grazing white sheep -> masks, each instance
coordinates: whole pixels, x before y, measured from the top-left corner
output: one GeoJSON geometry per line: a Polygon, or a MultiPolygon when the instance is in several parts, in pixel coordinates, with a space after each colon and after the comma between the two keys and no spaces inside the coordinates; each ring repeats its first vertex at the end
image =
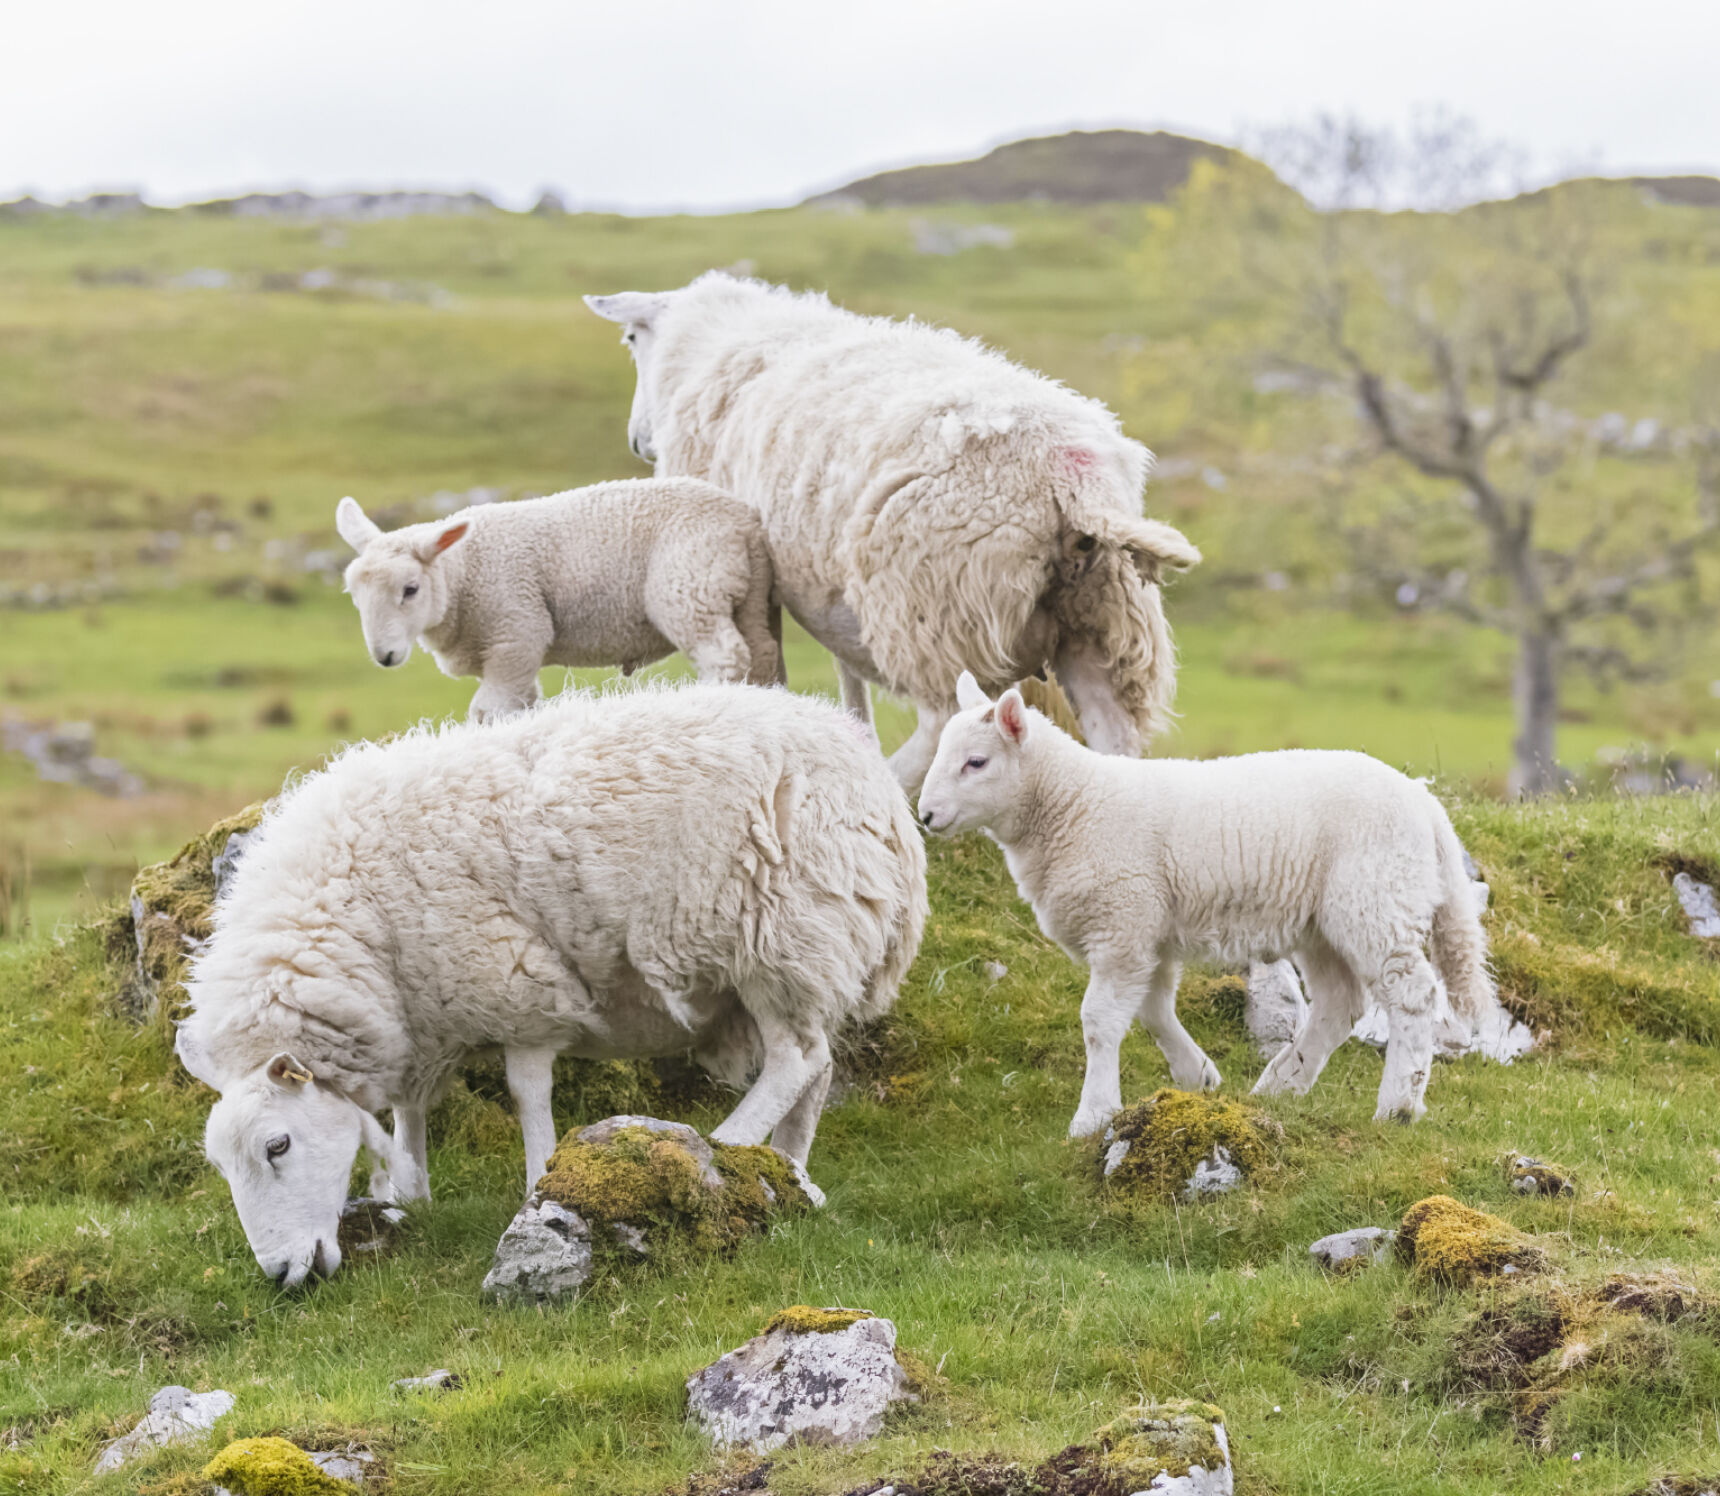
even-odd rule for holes
{"type": "Polygon", "coordinates": [[[603,483],[555,495],[464,510],[440,521],[383,532],[349,496],[336,507],[338,532],[359,554],[346,570],[346,585],[359,611],[367,647],[378,665],[400,667],[420,639],[446,675],[482,677],[468,713],[479,720],[520,710],[538,700],[538,672],[544,665],[639,667],[681,649],[706,679],[767,684],[781,679],[780,631],[767,550],[757,515],[738,500],[707,483],[689,479],[645,479],[603,483]]]}
{"type": "Polygon", "coordinates": [[[759,1065],[758,1078],[712,1137],[731,1144],[772,1143],[804,1163],[829,1083],[831,1040],[842,1023],[887,1010],[919,945],[926,909],[924,850],[910,809],[877,753],[839,707],[779,690],[693,684],[595,696],[573,691],[501,723],[421,727],[386,744],[359,744],[288,791],[267,814],[215,911],[213,936],[196,960],[176,1048],[189,1071],[222,1093],[207,1122],[206,1152],[225,1176],[260,1266],[287,1284],[338,1266],[337,1222],[359,1145],[379,1159],[398,1198],[426,1197],[424,1114],[460,1059],[481,1046],[502,1046],[524,1134],[529,1188],[555,1145],[549,1081],[556,1053],[619,1059],[693,1051],[711,1071],[738,1085],[759,1065]],[[394,1109],[395,1137],[385,1135],[374,1113],[394,1109]]]}
{"type": "Polygon", "coordinates": [[[1137,1017],[1156,1039],[1180,1088],[1216,1088],[1220,1074],[1176,1019],[1175,998],[1182,960],[1199,955],[1236,965],[1264,955],[1296,957],[1308,983],[1308,1012],[1254,1089],[1307,1091],[1372,999],[1386,1015],[1389,1035],[1376,1119],[1420,1117],[1444,990],[1458,1016],[1474,1025],[1495,1004],[1484,935],[1457,837],[1442,806],[1423,785],[1360,753],[1296,750],[1212,760],[1120,760],[1091,753],[1008,692],[994,704],[965,673],[956,688],[962,710],[945,728],[919,804],[922,822],[938,834],[983,828],[1002,846],[1011,872],[1045,934],[1091,968],[1082,1014],[1088,1068],[1071,1135],[1096,1133],[1120,1106],[1119,1045],[1137,1017]]]}
{"type": "Polygon", "coordinates": [[[1101,751],[1134,755],[1168,712],[1174,688],[1174,655],[1157,585],[1163,571],[1197,563],[1199,552],[1174,528],[1142,517],[1142,489],[1152,458],[1105,407],[948,330],[848,313],[824,299],[713,272],[678,291],[586,297],[597,314],[622,324],[638,370],[629,443],[661,473],[703,477],[743,495],[762,514],[782,603],[838,660],[845,704],[870,723],[868,679],[914,701],[919,727],[891,762],[910,791],[920,783],[954,703],[950,682],[966,667],[996,689],[1050,667],[1075,707],[1086,740],[1101,751]]]}

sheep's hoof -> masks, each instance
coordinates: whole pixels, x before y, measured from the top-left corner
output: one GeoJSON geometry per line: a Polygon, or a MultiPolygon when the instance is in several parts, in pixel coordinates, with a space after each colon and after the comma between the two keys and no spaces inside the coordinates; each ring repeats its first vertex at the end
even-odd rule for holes
{"type": "Polygon", "coordinates": [[[1081,1138],[1097,1135],[1107,1124],[1115,1111],[1095,1112],[1079,1111],[1070,1124],[1069,1133],[1070,1138],[1081,1138]]]}

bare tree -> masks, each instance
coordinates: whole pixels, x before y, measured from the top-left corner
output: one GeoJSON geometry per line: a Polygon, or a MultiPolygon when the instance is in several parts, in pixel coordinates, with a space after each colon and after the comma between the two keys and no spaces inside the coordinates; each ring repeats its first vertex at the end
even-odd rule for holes
{"type": "Polygon", "coordinates": [[[1401,500],[1345,522],[1362,571],[1416,605],[1442,608],[1506,633],[1515,641],[1513,792],[1539,795],[1558,784],[1555,738],[1561,680],[1579,668],[1605,681],[1644,678],[1656,671],[1668,639],[1698,603],[1698,557],[1720,537],[1720,424],[1680,432],[1681,443],[1697,452],[1694,513],[1672,523],[1675,501],[1643,508],[1611,501],[1570,466],[1596,449],[1595,428],[1552,399],[1562,375],[1594,345],[1600,284],[1582,211],[1554,192],[1450,211],[1488,196],[1507,154],[1482,142],[1472,128],[1442,118],[1402,139],[1343,120],[1279,132],[1264,145],[1283,176],[1327,205],[1297,272],[1313,358],[1349,387],[1375,450],[1432,483],[1404,484],[1401,500]],[[1380,212],[1418,195],[1437,212],[1380,212]]]}

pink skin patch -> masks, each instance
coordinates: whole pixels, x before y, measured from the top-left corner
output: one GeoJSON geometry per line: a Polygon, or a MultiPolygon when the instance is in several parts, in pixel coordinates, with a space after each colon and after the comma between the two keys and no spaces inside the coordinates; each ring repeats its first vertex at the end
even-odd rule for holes
{"type": "Polygon", "coordinates": [[[1083,476],[1092,469],[1096,462],[1096,456],[1091,450],[1081,447],[1061,447],[1057,454],[1062,465],[1076,476],[1083,476]]]}

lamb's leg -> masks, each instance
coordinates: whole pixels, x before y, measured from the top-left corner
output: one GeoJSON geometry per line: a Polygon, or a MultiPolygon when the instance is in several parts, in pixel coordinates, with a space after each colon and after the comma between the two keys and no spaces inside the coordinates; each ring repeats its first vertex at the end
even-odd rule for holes
{"type": "Polygon", "coordinates": [[[527,1192],[531,1192],[546,1170],[557,1141],[551,1102],[555,1050],[548,1048],[510,1048],[505,1049],[505,1066],[508,1085],[514,1101],[524,1140],[527,1192]]]}
{"type": "Polygon", "coordinates": [[[1073,705],[1087,745],[1100,753],[1132,757],[1140,755],[1142,745],[1139,730],[1132,716],[1122,707],[1099,652],[1090,641],[1072,636],[1061,641],[1052,665],[1056,680],[1073,705]]]}
{"type": "Polygon", "coordinates": [[[815,1063],[803,1051],[791,1027],[773,1013],[749,1004],[763,1044],[764,1055],[761,1073],[731,1114],[710,1135],[712,1142],[743,1146],[761,1144],[787,1115],[828,1062],[828,1051],[815,1063]]]}
{"type": "Polygon", "coordinates": [[[393,1109],[393,1133],[397,1146],[397,1155],[409,1164],[408,1177],[395,1183],[394,1195],[397,1200],[430,1200],[430,1191],[427,1163],[427,1110],[423,1105],[397,1106],[393,1109]]]}
{"type": "Polygon", "coordinates": [[[946,708],[917,703],[918,719],[914,733],[889,757],[888,764],[898,781],[911,798],[917,793],[935,757],[940,736],[951,715],[946,708]]]}
{"type": "Polygon", "coordinates": [[[1298,962],[1307,990],[1307,1009],[1296,1032],[1266,1067],[1253,1089],[1256,1094],[1273,1094],[1286,1091],[1304,1095],[1315,1082],[1333,1052],[1344,1042],[1365,1008],[1365,991],[1349,964],[1334,951],[1311,948],[1298,953],[1298,962]]]}
{"type": "Polygon", "coordinates": [[[1375,1120],[1413,1122],[1426,1113],[1424,1098],[1432,1063],[1438,994],[1434,972],[1418,947],[1412,944],[1389,957],[1375,990],[1388,1022],[1388,1040],[1375,1120]]]}
{"type": "Polygon", "coordinates": [[[542,644],[485,658],[481,683],[469,706],[467,715],[469,720],[481,722],[493,721],[530,708],[540,699],[538,676],[548,644],[546,639],[542,644]]]}
{"type": "MultiPolygon", "coordinates": [[[[771,1137],[772,1146],[794,1158],[804,1167],[806,1163],[831,1083],[833,1068],[827,1043],[820,1046],[825,1061],[798,1099],[777,1125],[771,1137]]],[[[811,1063],[817,1063],[817,1052],[807,1057],[811,1063]]]]}
{"type": "Polygon", "coordinates": [[[1100,1131],[1121,1106],[1120,1079],[1120,1045],[1141,1009],[1141,988],[1151,983],[1153,972],[1130,973],[1124,978],[1094,967],[1080,1008],[1086,1054],[1086,1068],[1079,1106],[1068,1131],[1071,1137],[1089,1136],[1100,1131]]]}
{"type": "Polygon", "coordinates": [[[836,664],[843,708],[859,720],[866,730],[876,741],[876,732],[870,690],[868,680],[843,661],[837,659],[836,664]]]}
{"type": "Polygon", "coordinates": [[[1210,1091],[1219,1088],[1223,1080],[1216,1066],[1181,1025],[1174,1008],[1181,971],[1180,962],[1163,961],[1154,971],[1139,1009],[1140,1022],[1153,1036],[1170,1067],[1172,1083],[1181,1090],[1210,1091]]]}
{"type": "Polygon", "coordinates": [[[701,637],[688,641],[684,649],[695,667],[701,680],[714,680],[727,683],[741,683],[750,680],[753,667],[753,653],[742,633],[728,617],[707,619],[701,637]]]}

